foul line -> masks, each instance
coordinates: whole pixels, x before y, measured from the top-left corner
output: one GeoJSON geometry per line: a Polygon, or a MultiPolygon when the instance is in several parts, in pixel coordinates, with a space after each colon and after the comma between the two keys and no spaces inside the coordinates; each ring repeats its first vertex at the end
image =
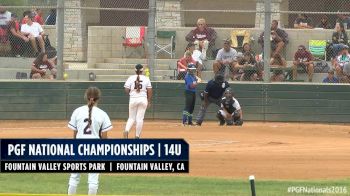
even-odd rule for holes
{"type": "Polygon", "coordinates": [[[190,140],[190,145],[193,146],[200,146],[198,147],[204,146],[208,146],[223,145],[228,144],[239,143],[239,141],[227,140],[190,140]],[[202,142],[200,143],[195,143],[197,142],[202,142]]]}

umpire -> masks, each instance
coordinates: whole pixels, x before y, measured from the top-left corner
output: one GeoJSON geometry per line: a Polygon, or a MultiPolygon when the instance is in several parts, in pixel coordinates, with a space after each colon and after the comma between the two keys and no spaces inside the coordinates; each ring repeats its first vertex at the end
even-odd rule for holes
{"type": "Polygon", "coordinates": [[[220,107],[221,105],[221,99],[225,90],[225,89],[229,87],[228,81],[224,81],[224,76],[220,74],[217,74],[214,79],[210,80],[207,84],[204,92],[201,92],[200,95],[202,102],[202,104],[198,114],[197,117],[196,125],[201,126],[202,123],[204,119],[206,111],[208,107],[211,103],[215,103],[216,105],[220,107]]]}

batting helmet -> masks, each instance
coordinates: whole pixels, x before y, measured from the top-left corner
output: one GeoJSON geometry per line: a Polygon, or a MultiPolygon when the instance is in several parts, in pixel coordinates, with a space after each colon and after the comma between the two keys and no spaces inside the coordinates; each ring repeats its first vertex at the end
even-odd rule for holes
{"type": "Polygon", "coordinates": [[[188,63],[188,72],[193,75],[195,73],[196,69],[196,68],[195,64],[190,63],[189,65],[188,63]]]}

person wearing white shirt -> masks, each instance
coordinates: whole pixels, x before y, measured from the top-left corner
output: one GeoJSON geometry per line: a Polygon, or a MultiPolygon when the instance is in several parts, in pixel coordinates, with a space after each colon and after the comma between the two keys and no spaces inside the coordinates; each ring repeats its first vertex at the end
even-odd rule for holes
{"type": "MultiPolygon", "coordinates": [[[[108,131],[113,128],[109,117],[106,112],[101,109],[97,107],[98,101],[100,100],[101,94],[100,90],[96,87],[89,87],[85,92],[85,97],[87,104],[82,106],[75,109],[67,126],[74,131],[73,134],[74,139],[108,139],[108,131]]],[[[96,195],[98,190],[99,184],[99,173],[88,173],[88,195],[96,195]]],[[[72,173],[69,179],[68,195],[72,195],[76,194],[77,188],[80,181],[80,173],[72,173]]]]}
{"type": "Polygon", "coordinates": [[[11,19],[11,12],[7,11],[4,7],[0,5],[0,27],[5,28],[6,28],[6,27],[8,23],[11,19]]]}
{"type": "Polygon", "coordinates": [[[227,74],[225,70],[226,66],[228,67],[230,72],[231,72],[231,77],[234,81],[234,72],[237,71],[236,65],[237,66],[238,65],[237,60],[238,54],[236,50],[232,48],[231,47],[231,40],[227,39],[228,40],[224,40],[224,44],[223,48],[218,51],[215,62],[213,64],[213,70],[215,75],[224,73],[222,74],[226,75],[227,74]]]}
{"type": "Polygon", "coordinates": [[[136,75],[133,75],[128,78],[124,85],[125,91],[130,97],[129,102],[129,117],[123,135],[126,140],[128,138],[128,134],[134,123],[136,122],[136,139],[139,139],[140,137],[143,125],[143,121],[144,117],[147,107],[149,108],[151,104],[152,94],[152,88],[151,83],[148,77],[141,75],[143,71],[143,66],[140,64],[136,64],[135,69],[136,75]]]}
{"type": "Polygon", "coordinates": [[[43,29],[39,23],[35,22],[33,22],[34,18],[34,16],[33,15],[29,15],[27,22],[27,23],[22,25],[21,28],[21,32],[30,39],[30,42],[35,53],[38,53],[39,51],[37,46],[37,42],[38,42],[41,52],[45,52],[45,48],[44,39],[43,40],[44,33],[43,29]]]}

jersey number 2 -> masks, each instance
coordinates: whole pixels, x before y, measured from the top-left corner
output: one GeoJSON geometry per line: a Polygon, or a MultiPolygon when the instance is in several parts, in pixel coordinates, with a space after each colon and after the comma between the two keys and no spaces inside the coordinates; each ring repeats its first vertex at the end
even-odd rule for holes
{"type": "Polygon", "coordinates": [[[87,122],[87,124],[84,129],[84,134],[89,135],[92,133],[91,129],[90,129],[88,121],[90,120],[87,118],[83,120],[85,121],[83,122],[87,122]]]}
{"type": "Polygon", "coordinates": [[[143,81],[139,81],[139,84],[136,80],[135,82],[135,86],[134,89],[137,89],[137,84],[140,90],[141,88],[142,90],[142,83],[141,82],[143,81]]]}

